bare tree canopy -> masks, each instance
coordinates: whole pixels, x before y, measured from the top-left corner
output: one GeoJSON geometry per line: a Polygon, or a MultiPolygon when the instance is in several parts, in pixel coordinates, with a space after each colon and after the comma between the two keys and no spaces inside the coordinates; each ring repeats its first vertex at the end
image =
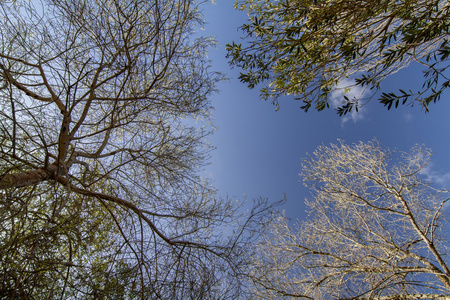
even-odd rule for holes
{"type": "Polygon", "coordinates": [[[260,243],[254,255],[254,265],[250,278],[254,288],[255,298],[262,299],[286,298],[313,299],[450,299],[449,240],[448,220],[444,218],[449,192],[435,189],[421,178],[420,172],[426,165],[430,157],[430,150],[416,146],[410,153],[392,152],[383,148],[376,142],[362,143],[352,145],[341,144],[319,147],[310,159],[305,161],[302,175],[306,184],[312,188],[312,198],[306,201],[309,208],[309,217],[297,227],[290,226],[287,219],[283,216],[269,226],[270,231],[260,243]]]}
{"type": "MultiPolygon", "coordinates": [[[[338,89],[346,91],[357,85],[361,87],[379,90],[384,79],[412,62],[419,62],[425,70],[423,87],[417,90],[400,89],[398,93],[385,92],[379,97],[380,102],[389,108],[403,104],[417,103],[427,111],[429,104],[437,101],[450,83],[447,71],[450,51],[448,43],[450,24],[450,7],[447,0],[403,0],[399,1],[323,0],[237,0],[234,7],[248,12],[249,22],[240,27],[245,34],[244,43],[233,43],[227,46],[231,65],[236,65],[242,69],[240,80],[252,88],[261,83],[268,83],[261,90],[262,99],[272,98],[275,105],[279,106],[278,99],[281,95],[293,95],[303,103],[302,109],[306,111],[312,106],[319,111],[329,107],[330,93],[338,89]],[[345,84],[354,80],[354,84],[345,84]]],[[[365,103],[367,99],[344,97],[338,111],[340,116],[365,103]]]]}
{"type": "Polygon", "coordinates": [[[73,298],[94,299],[217,299],[236,298],[241,291],[239,278],[234,274],[246,260],[239,247],[251,236],[240,223],[251,226],[268,208],[263,201],[244,219],[238,219],[236,203],[219,199],[208,181],[198,176],[211,148],[204,139],[210,131],[194,120],[203,120],[206,125],[211,108],[208,98],[221,76],[209,70],[205,51],[214,42],[207,38],[193,38],[194,29],[202,23],[199,7],[204,1],[182,0],[113,0],[109,1],[87,0],[0,1],[0,238],[0,298],[21,299],[73,298]]]}

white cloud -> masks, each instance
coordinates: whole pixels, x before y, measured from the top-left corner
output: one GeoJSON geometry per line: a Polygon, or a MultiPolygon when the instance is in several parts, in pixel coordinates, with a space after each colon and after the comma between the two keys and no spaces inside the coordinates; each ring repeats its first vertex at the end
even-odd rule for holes
{"type": "MultiPolygon", "coordinates": [[[[363,99],[365,92],[365,88],[360,86],[355,86],[354,80],[348,79],[342,79],[337,85],[335,89],[331,92],[330,97],[330,103],[333,108],[341,107],[344,100],[344,95],[348,97],[351,100],[355,98],[358,99],[363,99]]],[[[347,121],[351,120],[355,123],[359,121],[364,119],[366,110],[361,104],[358,108],[358,112],[354,109],[349,113],[342,117],[341,125],[344,125],[347,121]]]]}
{"type": "Polygon", "coordinates": [[[413,119],[413,115],[410,113],[405,113],[404,116],[404,120],[407,122],[411,122],[413,119]]]}
{"type": "Polygon", "coordinates": [[[446,188],[450,188],[450,172],[444,173],[438,172],[434,170],[433,171],[434,167],[432,163],[428,163],[428,165],[419,172],[422,176],[424,176],[425,180],[433,184],[446,188]]]}

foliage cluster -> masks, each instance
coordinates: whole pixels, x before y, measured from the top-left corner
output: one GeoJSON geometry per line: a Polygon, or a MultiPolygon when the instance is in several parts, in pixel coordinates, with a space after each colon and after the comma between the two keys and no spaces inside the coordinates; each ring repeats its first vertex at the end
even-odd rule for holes
{"type": "MultiPolygon", "coordinates": [[[[245,34],[243,44],[233,42],[227,46],[230,63],[242,69],[240,80],[252,88],[261,83],[267,83],[261,89],[262,99],[272,98],[275,105],[279,106],[278,100],[281,95],[293,95],[304,104],[300,107],[306,111],[312,107],[320,111],[330,106],[330,93],[339,88],[347,91],[356,85],[373,90],[370,97],[378,91],[383,80],[412,62],[416,62],[424,66],[424,82],[422,88],[416,91],[400,89],[399,93],[383,93],[378,100],[388,108],[399,105],[419,103],[427,112],[429,104],[438,101],[443,92],[450,84],[447,72],[450,49],[448,42],[450,25],[450,6],[446,0],[414,0],[390,1],[328,0],[324,1],[308,0],[240,0],[235,3],[236,8],[248,12],[250,22],[240,27],[245,34]],[[342,87],[338,84],[347,78],[354,80],[354,85],[342,87]]],[[[344,96],[337,112],[342,115],[364,104],[365,100],[344,96]]]]}

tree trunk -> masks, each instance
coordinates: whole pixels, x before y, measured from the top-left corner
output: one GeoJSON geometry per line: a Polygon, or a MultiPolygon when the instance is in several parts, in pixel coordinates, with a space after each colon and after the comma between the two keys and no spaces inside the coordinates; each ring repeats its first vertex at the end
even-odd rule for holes
{"type": "Polygon", "coordinates": [[[46,168],[40,168],[32,171],[22,172],[23,173],[7,174],[0,178],[0,190],[3,189],[28,186],[36,184],[55,176],[57,172],[57,166],[53,165],[50,165],[46,168]]]}

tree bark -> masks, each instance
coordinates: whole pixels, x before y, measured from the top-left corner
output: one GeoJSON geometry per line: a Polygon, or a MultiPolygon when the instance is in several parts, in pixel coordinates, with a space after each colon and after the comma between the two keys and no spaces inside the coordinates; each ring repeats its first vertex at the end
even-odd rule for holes
{"type": "Polygon", "coordinates": [[[57,165],[50,165],[46,168],[40,168],[32,171],[22,172],[23,173],[7,174],[0,178],[0,190],[4,189],[11,188],[23,187],[33,185],[49,179],[55,176],[57,172],[57,165]]]}

